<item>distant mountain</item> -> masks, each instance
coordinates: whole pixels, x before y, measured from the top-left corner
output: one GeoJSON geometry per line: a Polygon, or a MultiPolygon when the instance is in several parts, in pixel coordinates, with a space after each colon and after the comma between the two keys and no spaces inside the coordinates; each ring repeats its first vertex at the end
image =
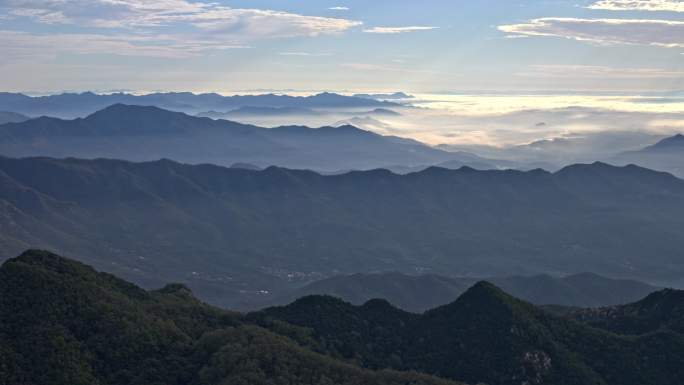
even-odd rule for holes
{"type": "Polygon", "coordinates": [[[390,100],[411,99],[415,97],[407,94],[403,92],[394,92],[396,93],[373,94],[354,94],[353,97],[357,97],[361,98],[381,100],[390,100]]]}
{"type": "Polygon", "coordinates": [[[679,152],[684,150],[684,135],[678,133],[677,135],[670,137],[664,139],[653,145],[648,147],[643,150],[645,152],[654,152],[675,151],[679,152]]]}
{"type": "Polygon", "coordinates": [[[225,112],[209,111],[196,114],[199,117],[208,117],[213,119],[254,120],[273,118],[295,118],[299,117],[304,118],[333,118],[343,116],[363,116],[368,117],[373,116],[392,117],[401,116],[401,113],[385,108],[378,108],[367,111],[360,111],[353,109],[348,111],[317,109],[289,107],[255,107],[247,106],[225,112]]]}
{"type": "Polygon", "coordinates": [[[244,117],[263,116],[267,117],[290,116],[320,116],[325,113],[306,108],[284,107],[256,107],[246,106],[225,112],[220,112],[212,111],[196,114],[200,117],[207,117],[215,119],[227,119],[244,117]]]}
{"type": "Polygon", "coordinates": [[[656,143],[641,150],[625,152],[618,155],[610,159],[610,162],[616,164],[634,164],[662,171],[669,172],[679,177],[684,177],[684,135],[679,134],[663,139],[656,143]]]}
{"type": "MultiPolygon", "coordinates": [[[[314,282],[271,301],[270,305],[285,305],[301,297],[312,295],[329,295],[337,297],[354,304],[360,305],[372,299],[381,298],[404,310],[421,313],[429,309],[449,303],[459,296],[477,282],[477,278],[454,278],[430,274],[426,275],[409,275],[398,273],[378,273],[374,274],[356,274],[345,276],[338,276],[314,282]]],[[[588,273],[583,273],[560,278],[543,275],[532,276],[494,277],[486,279],[512,295],[538,305],[546,305],[551,304],[575,307],[596,307],[623,304],[636,301],[660,289],[637,281],[611,279],[588,273]]]]}
{"type": "Polygon", "coordinates": [[[484,158],[474,154],[462,151],[450,152],[452,159],[433,165],[423,165],[410,167],[402,165],[387,166],[387,169],[398,174],[405,174],[422,171],[431,167],[436,167],[454,170],[460,169],[464,167],[479,170],[494,170],[517,169],[524,169],[525,167],[519,163],[505,160],[484,158]]]}
{"type": "Polygon", "coordinates": [[[282,335],[287,330],[295,330],[294,326],[282,325],[278,333],[256,326],[241,315],[208,306],[195,299],[186,286],[171,283],[158,290],[147,291],[111,275],[97,272],[89,267],[47,252],[31,250],[4,263],[0,270],[0,382],[4,384],[62,385],[132,385],[155,384],[175,385],[256,384],[406,385],[458,385],[454,382],[416,373],[403,373],[389,370],[371,371],[315,352],[282,335]]]}
{"type": "Polygon", "coordinates": [[[30,118],[24,115],[12,112],[6,111],[0,111],[0,125],[8,123],[16,123],[25,121],[30,119],[30,118]]]}
{"type": "Polygon", "coordinates": [[[390,109],[384,108],[377,108],[371,111],[356,113],[357,115],[380,116],[385,116],[387,117],[391,116],[393,117],[397,116],[401,116],[401,113],[398,112],[390,109]]]}
{"type": "Polygon", "coordinates": [[[395,103],[364,98],[347,96],[331,93],[323,93],[304,97],[271,94],[224,96],[215,93],[203,94],[195,94],[187,92],[175,93],[155,93],[143,95],[136,95],[123,93],[107,94],[97,94],[90,92],[83,93],[68,93],[47,96],[31,97],[22,94],[8,93],[0,93],[0,110],[13,111],[31,116],[39,116],[43,115],[64,118],[84,117],[114,104],[122,104],[152,106],[177,111],[196,114],[206,110],[225,111],[242,107],[293,108],[332,108],[358,108],[399,106],[395,103]]]}
{"type": "MultiPolygon", "coordinates": [[[[313,331],[310,335],[318,344],[319,351],[341,359],[352,360],[367,368],[391,368],[431,373],[441,377],[456,379],[470,383],[483,383],[501,385],[536,384],[571,385],[600,384],[640,385],[645,384],[680,383],[684,378],[684,371],[681,365],[684,361],[684,335],[677,331],[658,329],[650,333],[621,336],[553,315],[509,295],[490,283],[480,281],[453,302],[418,315],[401,311],[382,300],[372,300],[358,307],[332,297],[316,296],[303,298],[285,307],[277,307],[250,314],[248,318],[269,328],[285,322],[313,331]]],[[[654,308],[646,314],[657,315],[659,310],[654,308]]]]}
{"type": "Polygon", "coordinates": [[[261,171],[263,169],[259,167],[252,164],[246,163],[234,163],[234,164],[230,166],[230,168],[235,169],[241,169],[257,171],[261,171]]]}
{"type": "Polygon", "coordinates": [[[225,168],[211,165],[186,165],[167,160],[143,163],[121,161],[36,158],[22,159],[0,158],[0,255],[8,258],[30,247],[51,248],[151,288],[170,281],[185,283],[205,301],[232,307],[278,296],[306,283],[335,275],[374,271],[423,272],[455,276],[566,275],[588,271],[607,276],[678,285],[683,275],[684,181],[670,175],[633,166],[620,168],[599,163],[572,166],[554,174],[538,170],[530,172],[431,169],[402,176],[381,169],[326,177],[313,172],[270,167],[261,171],[225,168]]]}
{"type": "Polygon", "coordinates": [[[684,378],[684,337],[682,330],[684,292],[673,290],[658,291],[638,302],[617,307],[617,317],[592,309],[596,318],[559,317],[509,295],[489,282],[477,282],[453,302],[418,315],[399,310],[383,300],[371,300],[359,307],[329,296],[306,296],[289,305],[247,314],[226,311],[201,303],[184,284],[168,284],[150,292],[116,277],[46,251],[30,250],[4,262],[0,268],[0,379],[8,384],[63,385],[141,385],[146,384],[191,385],[235,384],[424,385],[458,385],[457,381],[493,385],[680,384],[684,378]],[[596,323],[602,316],[607,323],[596,323]]]}
{"type": "Polygon", "coordinates": [[[43,117],[20,123],[0,126],[0,154],[16,157],[37,156],[95,158],[116,158],[137,161],[145,161],[167,158],[189,163],[210,163],[229,166],[237,162],[249,163],[262,167],[273,165],[294,168],[333,171],[341,169],[371,169],[396,164],[412,165],[440,163],[454,158],[449,153],[434,149],[421,143],[389,136],[383,136],[347,125],[314,129],[300,126],[286,126],[269,129],[227,121],[196,117],[157,108],[116,104],[86,117],[71,120],[43,117]]]}

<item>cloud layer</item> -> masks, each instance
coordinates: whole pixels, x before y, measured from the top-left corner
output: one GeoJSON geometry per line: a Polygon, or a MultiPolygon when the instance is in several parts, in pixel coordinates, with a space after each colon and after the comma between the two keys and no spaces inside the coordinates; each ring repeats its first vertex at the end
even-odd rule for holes
{"type": "Polygon", "coordinates": [[[397,34],[413,32],[431,30],[438,29],[438,27],[430,26],[407,26],[403,27],[376,27],[363,30],[367,33],[384,34],[397,34]]]}
{"type": "Polygon", "coordinates": [[[636,19],[594,19],[572,18],[559,18],[549,17],[530,20],[528,23],[504,25],[498,27],[499,30],[507,33],[512,36],[547,36],[558,37],[601,44],[620,44],[649,45],[667,47],[684,47],[684,22],[680,21],[666,20],[636,19]]]}
{"type": "Polygon", "coordinates": [[[659,11],[684,12],[684,2],[680,0],[602,0],[588,6],[588,8],[601,10],[624,11],[659,11]]]}
{"type": "Polygon", "coordinates": [[[15,51],[20,50],[28,52],[26,48],[33,46],[42,47],[54,43],[70,52],[86,52],[103,53],[104,48],[98,47],[123,48],[109,51],[124,55],[160,56],[186,56],[195,54],[203,50],[242,47],[257,39],[301,37],[340,33],[363,23],[340,18],[301,15],[295,13],[257,9],[238,9],[207,2],[192,2],[183,0],[0,0],[0,17],[20,20],[24,19],[43,24],[67,26],[75,29],[74,34],[44,35],[22,31],[3,31],[7,39],[2,44],[15,51]],[[83,26],[101,32],[84,34],[80,31],[83,26]],[[25,46],[14,46],[11,42],[22,42],[25,46]],[[62,42],[77,43],[79,48],[62,42]]]}

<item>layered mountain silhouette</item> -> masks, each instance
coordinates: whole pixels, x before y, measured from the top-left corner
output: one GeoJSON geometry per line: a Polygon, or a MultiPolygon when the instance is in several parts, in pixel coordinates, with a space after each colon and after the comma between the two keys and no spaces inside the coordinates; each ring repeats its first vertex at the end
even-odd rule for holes
{"type": "Polygon", "coordinates": [[[284,107],[259,107],[245,106],[230,111],[224,112],[210,111],[197,114],[197,116],[204,117],[209,117],[215,119],[238,119],[244,117],[252,117],[256,116],[261,117],[303,116],[320,116],[326,113],[308,108],[284,107]]]}
{"type": "Polygon", "coordinates": [[[13,112],[7,111],[0,111],[0,125],[7,123],[17,123],[25,121],[30,119],[30,118],[24,115],[13,112]]]}
{"type": "Polygon", "coordinates": [[[195,114],[204,111],[225,111],[243,107],[292,108],[360,108],[394,106],[399,106],[394,103],[365,98],[348,96],[332,93],[321,93],[316,95],[299,97],[295,96],[271,94],[224,96],[215,93],[203,94],[196,94],[188,92],[172,93],[155,93],[143,95],[137,95],[124,93],[104,94],[97,94],[90,92],[83,93],[65,93],[56,95],[32,97],[26,95],[14,93],[0,93],[0,110],[12,111],[31,116],[40,116],[44,115],[65,118],[83,117],[114,104],[123,104],[152,106],[195,114]]]}
{"type": "MultiPolygon", "coordinates": [[[[178,284],[171,284],[154,291],[147,291],[111,275],[97,272],[88,266],[42,251],[33,250],[5,262],[0,271],[0,384],[64,385],[132,385],[163,384],[167,385],[262,384],[296,384],[457,385],[453,382],[418,373],[404,373],[388,370],[374,372],[315,352],[278,333],[255,325],[240,315],[208,306],[195,299],[187,288],[178,284]]],[[[284,324],[280,334],[288,329],[284,324]]]]}
{"type": "Polygon", "coordinates": [[[352,96],[362,98],[382,100],[405,99],[411,99],[415,97],[407,94],[403,92],[394,92],[396,93],[391,93],[369,94],[355,94],[352,96]]]}
{"type": "Polygon", "coordinates": [[[620,154],[610,160],[613,164],[627,164],[632,163],[657,170],[669,172],[679,177],[684,177],[684,135],[679,134],[663,139],[657,143],[637,151],[631,151],[620,154]]]}
{"type": "Polygon", "coordinates": [[[284,167],[333,171],[344,169],[368,169],[397,164],[410,166],[445,162],[459,157],[415,141],[389,136],[383,136],[348,125],[315,129],[301,126],[287,126],[268,129],[229,121],[197,117],[158,108],[116,104],[83,118],[71,120],[43,117],[21,123],[0,125],[0,154],[17,157],[38,156],[93,158],[101,157],[143,161],[167,158],[189,163],[210,163],[228,166],[240,162],[265,167],[275,164],[284,167]]]}
{"type": "Polygon", "coordinates": [[[342,111],[337,111],[317,110],[309,108],[283,107],[259,107],[245,106],[227,112],[209,111],[196,114],[196,116],[217,119],[236,119],[258,117],[264,118],[275,117],[311,117],[349,115],[374,116],[399,116],[402,114],[387,108],[376,108],[372,110],[364,111],[352,111],[348,112],[342,111]]]}
{"type": "MultiPolygon", "coordinates": [[[[6,259],[30,247],[51,248],[151,288],[170,281],[187,283],[203,300],[230,307],[281,294],[312,281],[333,275],[372,271],[431,272],[454,276],[563,275],[591,271],[602,275],[676,285],[684,272],[681,254],[684,243],[681,233],[684,223],[684,181],[670,175],[633,166],[615,167],[600,163],[570,166],[554,174],[543,171],[479,171],[468,168],[457,170],[433,168],[403,176],[380,170],[325,176],[312,172],[270,167],[261,171],[205,165],[186,165],[167,160],[142,163],[103,159],[95,160],[35,158],[22,159],[0,158],[0,251],[6,259]]],[[[178,131],[189,129],[179,124],[178,131]]]]}
{"type": "MultiPolygon", "coordinates": [[[[478,278],[454,278],[431,274],[425,275],[410,275],[398,273],[386,273],[366,274],[359,273],[351,275],[338,276],[314,282],[271,301],[271,305],[283,305],[292,302],[298,298],[313,295],[328,295],[340,298],[353,304],[360,305],[374,298],[381,298],[406,311],[421,313],[425,311],[451,302],[477,282],[478,278]]],[[[503,277],[492,277],[486,279],[514,296],[538,305],[554,305],[591,308],[629,303],[639,300],[658,290],[657,287],[631,280],[621,280],[611,279],[588,273],[583,273],[560,278],[552,277],[548,275],[503,277]]]]}

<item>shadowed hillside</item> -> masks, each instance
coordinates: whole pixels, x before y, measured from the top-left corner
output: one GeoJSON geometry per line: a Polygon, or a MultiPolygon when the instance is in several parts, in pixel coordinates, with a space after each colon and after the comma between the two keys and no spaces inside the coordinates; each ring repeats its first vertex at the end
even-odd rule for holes
{"type": "Polygon", "coordinates": [[[292,384],[457,385],[452,382],[414,373],[400,373],[391,371],[373,372],[317,354],[296,344],[291,340],[246,322],[241,315],[213,308],[194,299],[188,289],[181,285],[168,285],[160,290],[148,292],[108,274],[98,273],[89,267],[43,251],[28,251],[17,258],[6,261],[0,270],[0,384],[71,385],[134,385],[139,384],[192,385],[243,384],[247,385],[292,384]]]}
{"type": "Polygon", "coordinates": [[[495,276],[547,274],[563,275],[590,271],[611,277],[627,277],[645,281],[676,282],[684,273],[681,253],[684,243],[680,230],[684,225],[684,182],[669,175],[635,167],[618,168],[602,164],[572,166],[553,174],[539,170],[529,172],[430,169],[407,175],[397,175],[381,170],[330,176],[272,167],[259,171],[203,165],[189,166],[166,160],[144,163],[117,161],[37,158],[21,159],[0,158],[0,241],[5,259],[29,247],[52,248],[151,288],[173,280],[187,284],[205,301],[230,306],[278,295],[287,290],[327,276],[365,271],[434,272],[455,276],[495,276]]]}

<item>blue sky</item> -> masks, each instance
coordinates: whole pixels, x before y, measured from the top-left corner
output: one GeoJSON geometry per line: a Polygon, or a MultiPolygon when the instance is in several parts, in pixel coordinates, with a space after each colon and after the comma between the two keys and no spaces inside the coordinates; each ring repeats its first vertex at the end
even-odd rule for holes
{"type": "Polygon", "coordinates": [[[684,3],[676,0],[608,0],[542,1],[481,0],[301,1],[279,0],[264,1],[114,0],[0,0],[0,72],[0,89],[10,91],[109,90],[120,89],[144,91],[165,90],[217,91],[228,93],[252,90],[351,91],[391,91],[427,92],[477,90],[522,91],[616,91],[641,93],[684,90],[684,3]]]}

